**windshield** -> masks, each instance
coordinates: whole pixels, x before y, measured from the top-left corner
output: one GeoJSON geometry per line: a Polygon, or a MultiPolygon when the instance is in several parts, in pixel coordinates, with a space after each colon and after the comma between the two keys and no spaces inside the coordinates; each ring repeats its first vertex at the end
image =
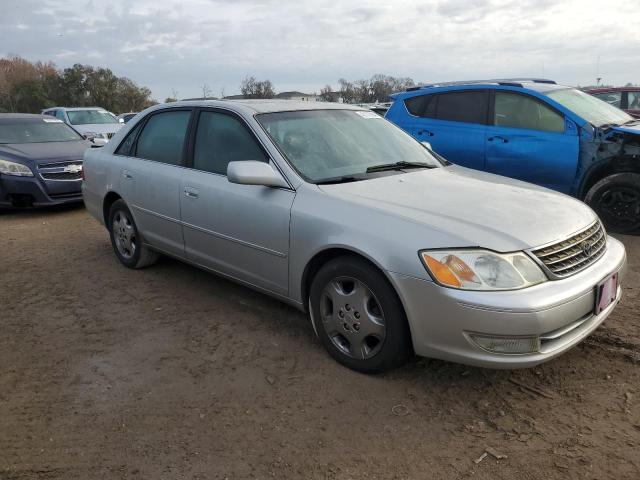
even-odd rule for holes
{"type": "Polygon", "coordinates": [[[366,173],[367,168],[379,165],[400,162],[413,162],[426,164],[430,166],[441,166],[440,162],[431,155],[428,150],[407,134],[378,115],[369,111],[339,110],[312,110],[261,114],[255,116],[292,165],[305,179],[314,183],[341,176],[362,175],[366,173]]]}
{"type": "Polygon", "coordinates": [[[597,127],[605,125],[619,125],[634,119],[632,117],[621,110],[595,97],[576,89],[563,89],[547,92],[546,95],[584,119],[593,125],[597,127]]]}
{"type": "Polygon", "coordinates": [[[83,139],[74,130],[59,120],[55,120],[43,119],[42,122],[36,121],[9,123],[0,123],[0,143],[5,144],[15,144],[32,143],[55,142],[78,141],[83,139]]]}
{"type": "Polygon", "coordinates": [[[108,112],[100,110],[92,110],[88,109],[86,110],[81,110],[67,111],[67,113],[70,123],[74,125],[95,124],[109,124],[118,123],[118,120],[108,112]]]}

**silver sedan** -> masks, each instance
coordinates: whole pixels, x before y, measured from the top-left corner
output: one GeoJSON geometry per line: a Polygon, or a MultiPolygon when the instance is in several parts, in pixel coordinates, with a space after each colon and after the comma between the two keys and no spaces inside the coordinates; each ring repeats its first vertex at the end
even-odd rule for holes
{"type": "Polygon", "coordinates": [[[373,112],[346,105],[287,101],[198,101],[156,106],[136,116],[102,149],[88,149],[84,161],[84,199],[89,212],[107,227],[116,256],[126,267],[139,268],[152,264],[160,254],[168,255],[267,293],[308,312],[320,341],[338,362],[362,372],[377,372],[401,365],[412,354],[489,367],[508,368],[532,366],[558,356],[585,338],[607,318],[620,298],[627,256],[621,243],[607,235],[593,210],[575,199],[533,185],[454,166],[373,112]]]}

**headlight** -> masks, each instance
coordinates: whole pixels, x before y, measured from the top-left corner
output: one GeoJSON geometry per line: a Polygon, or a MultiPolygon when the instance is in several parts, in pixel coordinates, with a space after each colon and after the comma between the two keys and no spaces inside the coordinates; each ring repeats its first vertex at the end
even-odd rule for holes
{"type": "Polygon", "coordinates": [[[34,176],[30,168],[26,166],[21,164],[0,159],[0,174],[10,175],[15,176],[22,176],[29,177],[34,176]]]}
{"type": "Polygon", "coordinates": [[[547,277],[534,261],[524,253],[500,254],[485,250],[435,250],[420,252],[420,256],[425,266],[435,280],[442,285],[454,288],[468,290],[508,290],[524,288],[546,281],[547,277]]]}
{"type": "Polygon", "coordinates": [[[94,132],[85,132],[84,135],[86,139],[91,140],[97,138],[102,138],[100,139],[106,138],[105,134],[94,132]]]}

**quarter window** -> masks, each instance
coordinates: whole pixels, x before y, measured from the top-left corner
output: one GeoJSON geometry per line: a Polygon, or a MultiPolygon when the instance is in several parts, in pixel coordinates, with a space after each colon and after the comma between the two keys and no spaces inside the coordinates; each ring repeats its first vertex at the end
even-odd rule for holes
{"type": "Polygon", "coordinates": [[[497,91],[495,93],[494,125],[503,127],[518,128],[561,133],[565,131],[565,124],[563,116],[536,100],[528,96],[519,94],[497,91]]]}
{"type": "Polygon", "coordinates": [[[428,107],[429,103],[436,103],[431,101],[434,95],[421,95],[406,99],[405,102],[406,107],[409,112],[410,113],[415,116],[424,117],[428,107]]]}
{"type": "Polygon", "coordinates": [[[226,175],[228,163],[235,161],[254,160],[267,162],[268,158],[252,134],[241,121],[234,116],[222,113],[209,111],[202,111],[199,118],[195,142],[193,168],[201,170],[226,175]]]}
{"type": "Polygon", "coordinates": [[[142,130],[137,142],[135,156],[139,158],[147,159],[174,165],[178,165],[182,164],[184,143],[189,122],[191,111],[182,110],[152,114],[142,130]]]}
{"type": "Polygon", "coordinates": [[[437,119],[443,120],[469,123],[486,124],[488,101],[488,91],[462,91],[439,94],[437,100],[437,119]]]}
{"type": "Polygon", "coordinates": [[[142,122],[139,122],[127,135],[125,139],[118,147],[115,152],[116,155],[132,156],[135,139],[137,134],[140,129],[142,122]]]}

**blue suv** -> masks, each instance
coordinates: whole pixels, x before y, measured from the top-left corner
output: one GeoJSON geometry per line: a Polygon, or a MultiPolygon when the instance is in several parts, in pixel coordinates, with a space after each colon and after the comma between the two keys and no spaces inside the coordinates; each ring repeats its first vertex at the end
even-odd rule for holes
{"type": "Polygon", "coordinates": [[[453,163],[533,183],[577,197],[590,205],[610,230],[623,233],[640,230],[640,120],[600,100],[574,88],[560,85],[551,80],[537,79],[509,79],[443,83],[413,88],[392,95],[394,102],[385,117],[422,142],[428,142],[435,151],[453,163]]]}

